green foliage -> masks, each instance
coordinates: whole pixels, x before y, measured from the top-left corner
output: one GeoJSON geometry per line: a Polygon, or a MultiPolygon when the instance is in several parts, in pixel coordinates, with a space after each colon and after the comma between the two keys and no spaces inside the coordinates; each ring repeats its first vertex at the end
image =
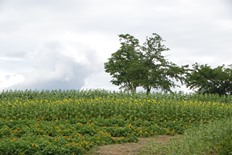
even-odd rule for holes
{"type": "Polygon", "coordinates": [[[75,90],[63,91],[59,90],[47,91],[7,91],[0,93],[0,152],[4,152],[4,154],[39,154],[83,154],[88,150],[95,146],[115,143],[136,142],[139,137],[146,137],[163,134],[173,135],[178,134],[183,134],[187,128],[201,124],[206,124],[212,121],[224,118],[231,118],[232,114],[231,96],[228,97],[228,103],[224,103],[224,97],[216,95],[206,95],[164,94],[152,94],[148,96],[142,93],[131,95],[130,93],[114,92],[108,92],[103,90],[89,91],[79,91],[75,90]]]}
{"type": "Polygon", "coordinates": [[[208,124],[203,124],[199,126],[188,129],[185,131],[184,136],[182,140],[177,142],[173,141],[169,148],[169,154],[173,154],[173,153],[182,155],[194,154],[198,155],[205,154],[231,154],[231,150],[232,128],[232,123],[231,118],[225,118],[227,119],[223,119],[215,121],[214,121],[208,124]]]}
{"type": "Polygon", "coordinates": [[[224,65],[216,67],[217,68],[211,68],[210,66],[206,65],[200,65],[197,63],[193,65],[193,68],[186,78],[186,82],[187,86],[191,89],[195,89],[200,93],[207,93],[223,95],[231,95],[232,93],[232,66],[226,67],[224,65]]]}
{"type": "Polygon", "coordinates": [[[157,34],[153,33],[151,37],[148,37],[143,45],[139,45],[139,41],[132,36],[128,34],[123,35],[123,34],[119,35],[121,43],[120,49],[111,55],[111,56],[105,64],[105,71],[111,75],[113,79],[111,81],[112,83],[132,92],[135,92],[137,87],[140,86],[144,88],[147,92],[148,95],[152,88],[159,89],[167,91],[171,91],[171,88],[177,86],[172,80],[182,81],[183,79],[182,75],[184,74],[187,66],[179,67],[175,64],[166,60],[166,58],[162,55],[164,51],[168,51],[169,49],[163,45],[163,41],[161,37],[157,34]]]}
{"type": "Polygon", "coordinates": [[[166,82],[168,78],[166,72],[167,74],[168,67],[167,69],[169,63],[164,57],[162,54],[163,51],[168,51],[169,49],[165,47],[162,43],[163,41],[161,37],[157,34],[153,33],[151,37],[147,37],[146,41],[142,47],[141,46],[142,52],[142,64],[144,69],[144,73],[142,78],[141,81],[141,86],[142,86],[146,89],[147,93],[149,93],[152,87],[158,89],[161,87],[165,88],[166,87],[164,86],[169,87],[168,85],[170,84],[169,82],[165,83],[166,82]]]}
{"type": "Polygon", "coordinates": [[[201,124],[197,126],[194,126],[185,130],[184,134],[175,138],[174,138],[168,143],[164,146],[163,145],[159,145],[155,142],[153,142],[144,148],[140,153],[141,155],[144,154],[163,154],[170,155],[174,154],[183,155],[204,155],[213,154],[228,155],[232,153],[231,151],[232,145],[231,141],[232,137],[231,135],[232,129],[232,123],[231,118],[224,118],[226,119],[222,119],[211,122],[208,124],[201,124]]]}
{"type": "Polygon", "coordinates": [[[232,135],[231,137],[232,133],[230,130],[230,133],[228,133],[229,136],[224,138],[224,140],[220,143],[219,147],[220,146],[219,148],[218,155],[232,155],[232,135]]]}
{"type": "Polygon", "coordinates": [[[136,91],[136,87],[139,85],[135,77],[137,77],[137,64],[139,60],[139,56],[137,50],[137,49],[139,45],[139,41],[135,38],[128,34],[124,34],[119,35],[121,46],[119,50],[112,54],[107,63],[105,63],[105,71],[109,73],[112,77],[113,78],[111,82],[116,85],[131,91],[134,92],[136,91]]]}

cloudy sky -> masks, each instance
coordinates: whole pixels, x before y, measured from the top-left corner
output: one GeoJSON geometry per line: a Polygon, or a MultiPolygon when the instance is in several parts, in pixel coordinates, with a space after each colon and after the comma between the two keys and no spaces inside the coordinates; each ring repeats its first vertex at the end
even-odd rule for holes
{"type": "Polygon", "coordinates": [[[113,52],[119,48],[118,34],[128,33],[134,36],[143,42],[146,36],[150,35],[154,32],[159,34],[165,41],[165,45],[171,50],[166,54],[169,60],[181,65],[190,64],[197,62],[215,66],[223,64],[232,64],[232,52],[231,48],[232,36],[232,1],[228,0],[0,0],[0,90],[7,89],[94,89],[98,88],[102,89],[117,90],[117,87],[110,84],[110,76],[104,72],[104,64],[113,52]]]}

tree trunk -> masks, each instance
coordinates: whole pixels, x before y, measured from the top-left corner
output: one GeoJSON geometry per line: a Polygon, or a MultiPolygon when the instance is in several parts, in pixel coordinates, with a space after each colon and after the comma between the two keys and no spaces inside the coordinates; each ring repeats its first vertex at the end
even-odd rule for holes
{"type": "Polygon", "coordinates": [[[136,87],[132,87],[131,91],[133,95],[134,94],[136,93],[136,87]]]}
{"type": "Polygon", "coordinates": [[[147,97],[150,93],[151,89],[151,88],[152,87],[147,87],[146,92],[147,97]]]}

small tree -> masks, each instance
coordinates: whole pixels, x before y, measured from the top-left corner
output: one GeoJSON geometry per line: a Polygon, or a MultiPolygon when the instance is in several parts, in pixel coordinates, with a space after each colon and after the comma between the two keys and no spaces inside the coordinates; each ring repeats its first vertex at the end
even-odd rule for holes
{"type": "Polygon", "coordinates": [[[194,89],[199,93],[207,93],[223,95],[231,95],[232,93],[232,65],[225,67],[225,65],[219,66],[215,68],[212,68],[206,64],[204,65],[200,65],[197,63],[196,62],[193,66],[193,68],[187,76],[186,79],[186,84],[190,89],[194,89]]]}

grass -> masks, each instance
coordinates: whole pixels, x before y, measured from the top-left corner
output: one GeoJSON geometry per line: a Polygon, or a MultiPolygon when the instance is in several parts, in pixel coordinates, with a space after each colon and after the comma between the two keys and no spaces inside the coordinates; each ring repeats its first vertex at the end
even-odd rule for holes
{"type": "Polygon", "coordinates": [[[184,132],[183,136],[179,137],[176,139],[172,139],[169,144],[164,146],[158,145],[155,142],[151,143],[147,146],[141,151],[140,155],[144,155],[148,154],[151,155],[155,154],[159,155],[160,154],[171,155],[175,154],[182,155],[203,155],[216,154],[227,155],[232,154],[231,146],[232,134],[232,122],[231,118],[227,119],[224,119],[212,122],[208,124],[203,124],[188,129],[184,132]]]}

